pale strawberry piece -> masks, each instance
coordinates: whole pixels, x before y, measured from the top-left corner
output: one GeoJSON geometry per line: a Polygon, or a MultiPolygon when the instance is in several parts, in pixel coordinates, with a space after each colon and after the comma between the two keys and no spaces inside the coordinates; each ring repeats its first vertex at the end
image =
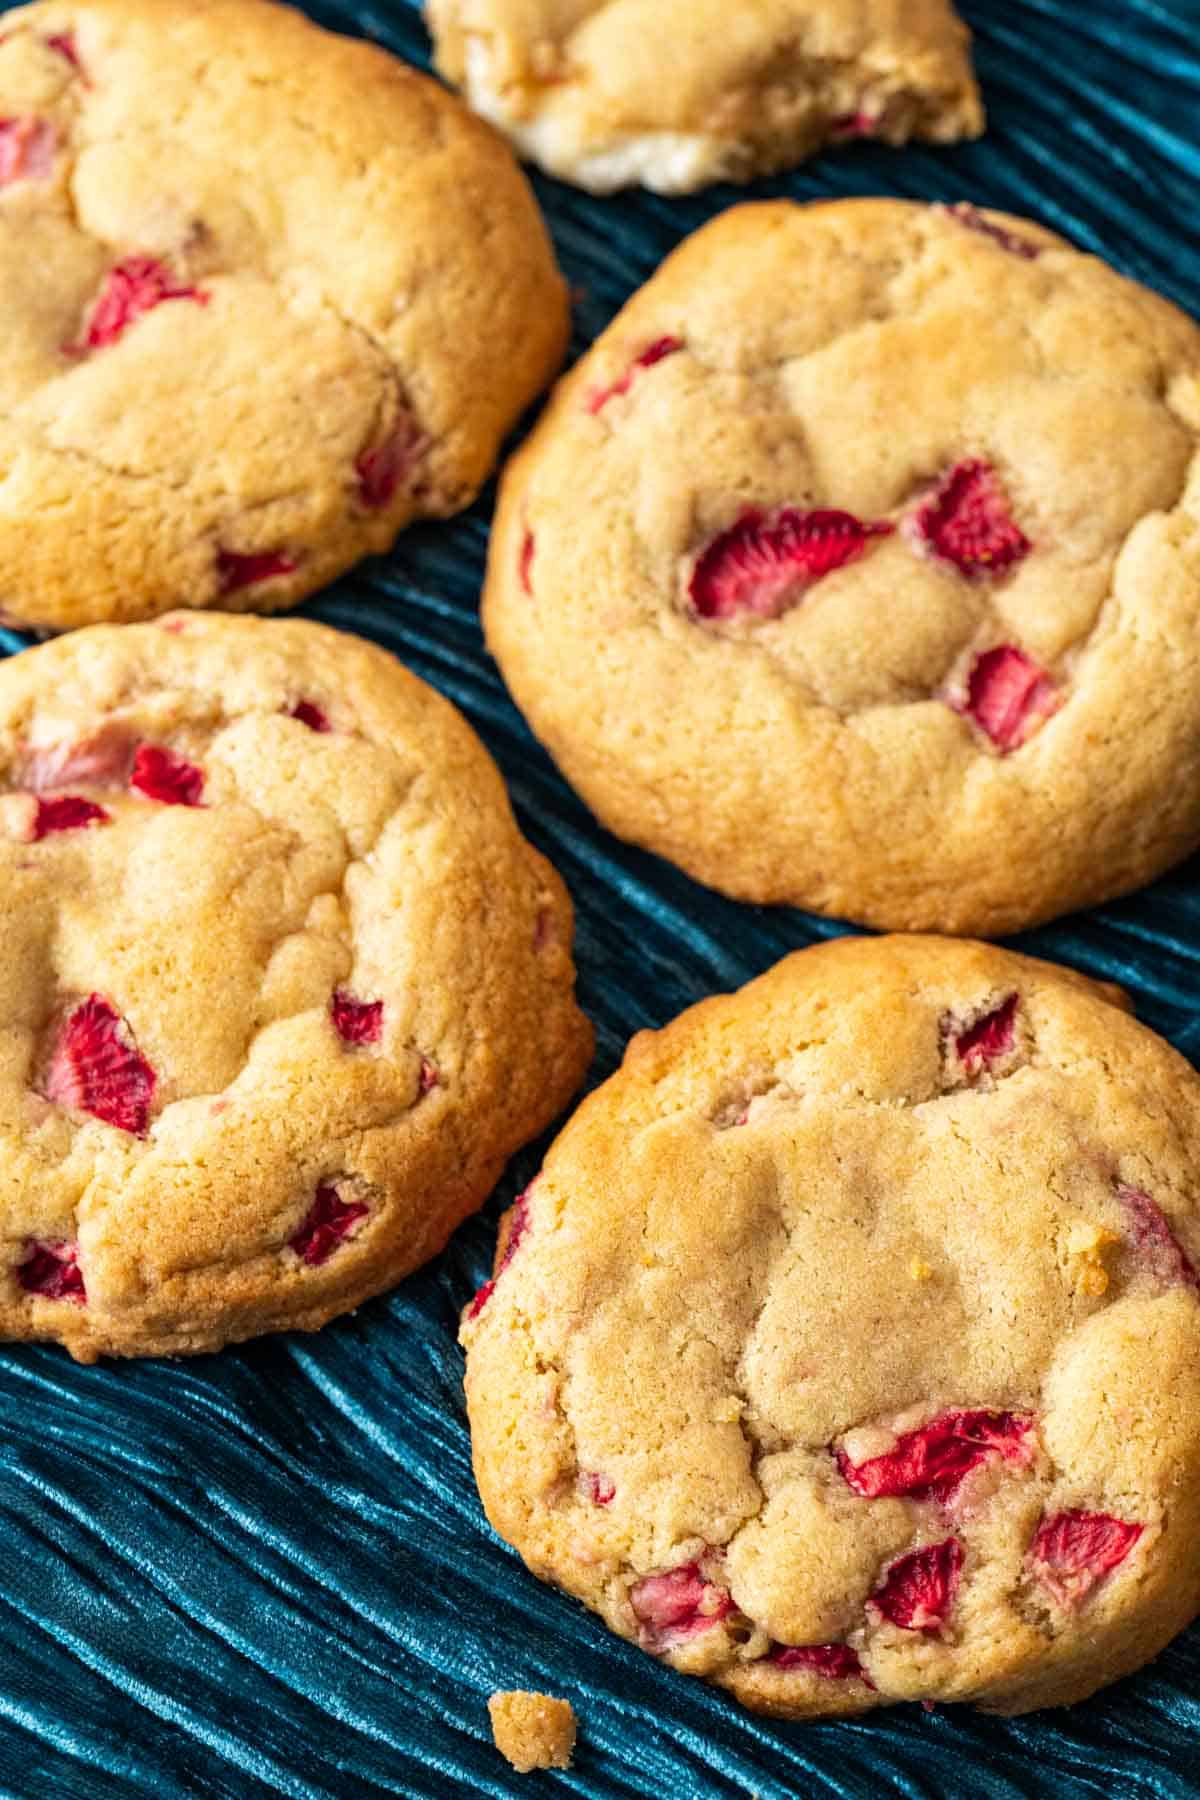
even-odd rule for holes
{"type": "Polygon", "coordinates": [[[332,732],[332,726],[324,710],[314,702],[306,699],[300,699],[287,709],[287,714],[318,734],[325,734],[332,732]]]}
{"type": "Polygon", "coordinates": [[[615,1485],[609,1477],[593,1471],[580,1473],[578,1485],[582,1495],[593,1504],[600,1506],[608,1506],[615,1497],[615,1485]]]}
{"type": "Polygon", "coordinates": [[[404,416],[397,421],[386,439],[361,453],[355,463],[359,496],[363,505],[372,510],[379,510],[389,505],[402,483],[406,483],[428,444],[428,439],[417,430],[411,418],[404,416]]]}
{"type": "Polygon", "coordinates": [[[1035,1423],[1031,1415],[980,1409],[951,1411],[900,1437],[891,1451],[855,1465],[842,1449],[836,1452],[837,1466],[849,1486],[863,1497],[904,1496],[945,1502],[951,1498],[968,1473],[995,1453],[1014,1463],[1028,1463],[1031,1447],[1025,1442],[1035,1423]]]}
{"type": "Polygon", "coordinates": [[[698,1561],[643,1579],[630,1590],[630,1603],[642,1627],[640,1638],[643,1648],[661,1650],[714,1627],[733,1610],[733,1599],[727,1590],[708,1581],[702,1573],[698,1561]]]}
{"type": "Polygon", "coordinates": [[[526,595],[532,595],[532,568],[535,551],[535,540],[533,534],[527,530],[524,535],[519,558],[518,571],[522,589],[526,595]]]}
{"type": "Polygon", "coordinates": [[[1033,546],[1012,517],[1007,497],[993,466],[980,459],[968,459],[953,467],[919,506],[910,525],[917,543],[934,557],[950,564],[968,579],[995,578],[1008,572],[1030,552],[1033,546]]]}
{"type": "Polygon", "coordinates": [[[1161,1209],[1147,1194],[1130,1186],[1122,1185],[1117,1188],[1117,1195],[1129,1218],[1131,1235],[1139,1261],[1166,1286],[1185,1285],[1200,1291],[1200,1274],[1179,1242],[1161,1209]]]}
{"type": "Polygon", "coordinates": [[[208,305],[209,295],[201,289],[177,282],[165,264],[153,257],[131,256],[116,264],[108,273],[88,316],[81,341],[67,348],[74,354],[111,346],[140,318],[165,302],[187,299],[201,305],[208,305]]]}
{"type": "Polygon", "coordinates": [[[1144,1531],[1143,1524],[1126,1522],[1107,1514],[1068,1510],[1041,1521],[1030,1548],[1029,1560],[1034,1573],[1063,1607],[1076,1607],[1098,1583],[1125,1560],[1144,1531]]]}
{"type": "Polygon", "coordinates": [[[25,753],[19,770],[22,788],[35,792],[59,790],[73,784],[107,788],[124,787],[127,783],[135,749],[135,738],[127,726],[110,721],[89,738],[80,741],[35,747],[25,753]]]}
{"type": "Polygon", "coordinates": [[[638,372],[650,368],[683,348],[682,340],[672,336],[664,336],[653,343],[638,355],[619,379],[606,388],[595,391],[588,396],[586,403],[587,411],[597,415],[609,401],[628,392],[638,372]]]}
{"type": "Polygon", "coordinates": [[[1015,1024],[1020,995],[1013,993],[998,1006],[956,1034],[954,1038],[955,1052],[969,1073],[982,1073],[1013,1050],[1016,1039],[1015,1024]]]}
{"type": "Polygon", "coordinates": [[[52,124],[32,116],[0,119],[0,188],[25,180],[47,179],[52,170],[58,137],[52,124]]]}
{"type": "Polygon", "coordinates": [[[1037,259],[1041,253],[1041,247],[989,219],[972,203],[963,202],[940,209],[966,228],[990,238],[1009,253],[1028,260],[1037,259]]]}
{"type": "Polygon", "coordinates": [[[952,709],[970,718],[1004,755],[1021,747],[1062,704],[1062,697],[1051,678],[1021,650],[1013,646],[999,646],[980,655],[968,676],[966,695],[961,701],[950,701],[952,709]]]}
{"type": "Polygon", "coordinates": [[[130,777],[130,786],[148,798],[164,804],[197,807],[201,805],[206,776],[202,770],[164,747],[143,743],[137,748],[130,777]]]}
{"type": "Polygon", "coordinates": [[[350,1234],[357,1223],[368,1215],[369,1207],[365,1202],[343,1202],[335,1185],[323,1183],[318,1186],[314,1201],[300,1227],[289,1241],[290,1248],[309,1266],[318,1266],[324,1263],[350,1234]]]}
{"type": "Polygon", "coordinates": [[[216,563],[220,595],[225,596],[263,582],[292,574],[298,569],[296,560],[283,551],[240,553],[223,548],[218,548],[216,563]]]}
{"type": "Polygon", "coordinates": [[[842,511],[784,509],[769,515],[753,509],[744,512],[736,523],[717,537],[699,557],[691,577],[689,593],[695,614],[704,619],[725,619],[748,613],[765,618],[776,618],[800,599],[805,591],[824,576],[860,558],[874,538],[890,535],[894,528],[888,523],[865,524],[842,511]]]}
{"type": "Polygon", "coordinates": [[[964,1551],[957,1539],[952,1537],[941,1542],[904,1555],[891,1564],[880,1587],[873,1594],[870,1604],[884,1618],[904,1629],[935,1633],[949,1616],[960,1579],[964,1551]]]}
{"type": "Polygon", "coordinates": [[[422,1055],[419,1074],[419,1091],[422,1097],[441,1084],[440,1074],[436,1066],[427,1058],[422,1055]]]}
{"type": "Polygon", "coordinates": [[[773,1666],[786,1670],[804,1670],[832,1679],[857,1679],[869,1686],[873,1685],[867,1675],[855,1650],[847,1644],[832,1643],[828,1644],[797,1647],[781,1645],[775,1645],[767,1658],[773,1666]]]}
{"type": "Polygon", "coordinates": [[[81,796],[61,795],[48,798],[39,796],[36,802],[36,811],[33,826],[33,841],[38,841],[51,834],[109,822],[111,815],[101,806],[81,796]]]}
{"type": "Polygon", "coordinates": [[[331,1016],[338,1035],[346,1044],[360,1046],[378,1042],[382,1035],[384,1004],[382,1000],[370,1001],[359,1000],[344,990],[334,992],[331,1004],[331,1016]]]}
{"type": "Polygon", "coordinates": [[[46,1079],[45,1097],[61,1107],[90,1114],[106,1123],[140,1138],[146,1135],[157,1078],[151,1065],[138,1051],[125,1022],[107,999],[94,993],[76,1007],[60,1028],[46,1079]]]}
{"type": "Polygon", "coordinates": [[[467,1319],[474,1319],[483,1309],[492,1295],[499,1279],[512,1260],[529,1226],[529,1197],[532,1185],[515,1200],[509,1224],[509,1233],[503,1254],[495,1275],[484,1283],[473,1298],[467,1313],[467,1319]]]}
{"type": "Polygon", "coordinates": [[[26,1257],[16,1270],[17,1281],[26,1292],[44,1299],[69,1300],[78,1305],[86,1304],[86,1292],[83,1274],[79,1266],[79,1245],[74,1242],[33,1240],[26,1257]]]}

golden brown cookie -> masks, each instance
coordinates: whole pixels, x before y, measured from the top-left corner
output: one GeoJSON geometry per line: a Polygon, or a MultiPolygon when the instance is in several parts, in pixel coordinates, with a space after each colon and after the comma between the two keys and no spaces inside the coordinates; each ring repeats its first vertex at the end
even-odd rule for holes
{"type": "Polygon", "coordinates": [[[510,1154],[551,1120],[581,1080],[591,1035],[573,1000],[570,901],[552,868],[519,836],[497,771],[458,712],[381,650],[311,623],[176,613],[153,625],[92,628],[0,663],[0,1338],[58,1338],[77,1358],[207,1351],[264,1331],[316,1328],[416,1269],[488,1195],[510,1154]]]}
{"type": "Polygon", "coordinates": [[[983,128],[983,111],[970,66],[969,32],[946,0],[669,0],[426,0],[439,70],[528,157],[552,173],[598,193],[638,183],[664,193],[686,192],[720,180],[741,180],[790,167],[826,143],[873,139],[897,145],[913,138],[939,144],[977,135],[983,128]]]}
{"type": "Polygon", "coordinates": [[[559,365],[568,332],[566,294],[534,198],[505,145],[440,86],[375,47],[321,31],[297,12],[259,0],[48,0],[0,18],[0,607],[11,622],[52,630],[108,619],[144,619],[175,605],[275,611],[322,586],[366,553],[383,551],[411,519],[452,514],[472,499],[493,464],[502,436],[559,365]]]}
{"type": "Polygon", "coordinates": [[[795,955],[738,993],[710,1000],[632,1043],[622,1069],[580,1107],[505,1225],[494,1277],[468,1309],[463,1328],[475,1470],[489,1519],[536,1573],[584,1600],[615,1631],[681,1670],[719,1683],[751,1708],[793,1717],[853,1713],[901,1700],[968,1701],[1009,1714],[1078,1700],[1154,1656],[1200,1609],[1200,1078],[1182,1058],[1082,977],[977,943],[897,938],[842,941],[795,955]]]}
{"type": "Polygon", "coordinates": [[[1200,842],[1200,329],[1169,304],[1030,224],[968,209],[874,200],[738,207],[693,236],[639,292],[571,374],[504,477],[483,609],[489,644],[531,725],[603,823],[735,898],[794,904],[882,927],[998,935],[1141,886],[1200,842]]]}

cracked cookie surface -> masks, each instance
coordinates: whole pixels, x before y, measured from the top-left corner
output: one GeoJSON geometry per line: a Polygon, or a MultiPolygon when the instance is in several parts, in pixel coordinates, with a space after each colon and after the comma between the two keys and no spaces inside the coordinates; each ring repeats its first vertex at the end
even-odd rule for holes
{"type": "Polygon", "coordinates": [[[762,1710],[788,1716],[852,1713],[900,1700],[969,1701],[1004,1713],[1072,1702],[1148,1660],[1200,1609],[1200,1076],[1123,1009],[1124,997],[1070,972],[973,942],[895,938],[841,941],[791,957],[735,995],[712,999],[631,1044],[623,1068],[580,1107],[501,1233],[494,1279],[463,1316],[475,1476],[491,1522],[536,1573],[578,1596],[622,1636],[762,1710]]]}
{"type": "Polygon", "coordinates": [[[50,0],[0,18],[0,614],[39,630],[150,617],[177,605],[275,611],[320,587],[368,552],[383,552],[411,519],[449,515],[469,503],[491,468],[504,433],[559,366],[568,328],[567,296],[534,197],[505,145],[440,86],[372,45],[326,33],[290,9],[253,0],[50,0]]]}
{"type": "Polygon", "coordinates": [[[997,935],[1140,886],[1200,843],[1200,330],[1178,310],[1032,225],[969,209],[856,201],[740,206],[693,236],[632,300],[568,378],[503,477],[483,607],[488,643],[529,723],[604,824],[739,899],[796,904],[881,927],[997,935]]]}
{"type": "Polygon", "coordinates": [[[0,1223],[0,1337],[60,1339],[77,1358],[203,1351],[268,1330],[317,1327],[423,1264],[491,1190],[509,1155],[553,1118],[579,1082],[590,1053],[591,1033],[574,1003],[570,904],[558,876],[518,833],[498,772],[459,713],[383,651],[313,623],[179,612],[150,625],[86,629],[0,663],[0,1223]]]}
{"type": "Polygon", "coordinates": [[[552,173],[598,193],[638,183],[664,193],[687,192],[720,180],[741,180],[788,168],[827,143],[873,139],[897,145],[911,139],[943,143],[980,134],[984,116],[971,70],[967,29],[947,0],[756,0],[731,7],[726,0],[425,0],[439,70],[526,155],[552,173]]]}

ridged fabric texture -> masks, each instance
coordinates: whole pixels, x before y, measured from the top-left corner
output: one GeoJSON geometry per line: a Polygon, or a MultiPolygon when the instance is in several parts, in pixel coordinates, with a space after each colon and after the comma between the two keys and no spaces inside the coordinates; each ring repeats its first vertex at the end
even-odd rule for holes
{"type": "MultiPolygon", "coordinates": [[[[678,1800],[960,1797],[984,1800],[1200,1795],[1200,1627],[1183,1636],[1150,1670],[1073,1711],[1003,1723],[955,1709],[900,1708],[860,1723],[786,1726],[758,1720],[615,1639],[574,1602],[537,1583],[485,1524],[471,1478],[456,1327],[460,1308],[487,1271],[497,1215],[538,1166],[536,1146],[514,1163],[485,1214],[462,1229],[444,1256],[393,1294],[311,1338],[269,1339],[194,1362],[77,1368],[56,1348],[0,1347],[0,1792],[26,1800],[291,1796],[670,1796],[678,1800]],[[580,1748],[571,1774],[514,1776],[492,1746],[484,1701],[496,1687],[534,1687],[571,1698],[580,1718],[580,1748]]],[[[1200,0],[964,0],[992,120],[986,140],[955,152],[842,150],[753,192],[811,197],[879,193],[993,204],[1040,220],[1200,314],[1200,0]]],[[[384,644],[464,709],[504,769],[524,828],[567,878],[576,903],[582,1002],[598,1026],[597,1081],[612,1071],[629,1036],[836,929],[795,912],[756,910],[724,901],[601,832],[531,740],[483,650],[477,616],[491,493],[461,520],[410,532],[390,558],[361,568],[305,611],[384,644]]],[[[1143,1019],[1200,1062],[1200,861],[1138,897],[1031,935],[1022,946],[1127,986],[1143,1019]]],[[[578,286],[576,353],[684,234],[738,197],[726,188],[680,203],[636,195],[600,202],[546,180],[537,184],[569,279],[578,286]]],[[[422,65],[429,45],[415,5],[311,4],[321,23],[368,35],[422,65]]]]}

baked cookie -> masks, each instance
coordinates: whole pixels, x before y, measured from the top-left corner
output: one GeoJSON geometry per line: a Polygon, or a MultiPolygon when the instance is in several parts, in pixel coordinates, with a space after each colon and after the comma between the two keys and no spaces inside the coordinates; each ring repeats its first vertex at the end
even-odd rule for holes
{"type": "Polygon", "coordinates": [[[491,1190],[509,1155],[555,1116],[579,1082],[590,1053],[590,1032],[574,1003],[570,903],[553,869],[519,836],[497,771],[458,712],[381,650],[311,623],[177,613],[154,625],[92,628],[0,663],[0,1338],[58,1338],[76,1358],[198,1352],[269,1330],[317,1328],[423,1264],[491,1190]]]}
{"type": "Polygon", "coordinates": [[[484,602],[488,641],[529,723],[603,822],[735,898],[786,903],[883,927],[997,935],[1140,886],[1200,844],[1200,329],[1168,304],[1030,224],[967,208],[874,201],[746,206],[724,214],[674,254],[571,374],[504,477],[484,602]]]}
{"type": "Polygon", "coordinates": [[[710,1000],[632,1043],[622,1069],[581,1107],[505,1223],[495,1276],[466,1311],[463,1334],[476,1475],[489,1519],[536,1573],[577,1595],[617,1633],[760,1710],[793,1717],[853,1713],[901,1700],[968,1701],[1008,1714],[1078,1700],[1155,1655],[1200,1606],[1200,1078],[1183,1059],[1081,977],[980,944],[901,938],[837,943],[797,954],[737,994],[710,1000]]]}
{"type": "Polygon", "coordinates": [[[663,193],[687,192],[720,180],[741,180],[788,168],[827,143],[871,138],[898,145],[914,138],[941,144],[980,134],[985,120],[970,64],[968,31],[948,0],[762,0],[730,6],[729,0],[426,0],[439,70],[528,157],[553,174],[601,194],[637,183],[663,193]]]}
{"type": "Polygon", "coordinates": [[[146,619],[174,605],[275,610],[322,586],[366,553],[384,551],[412,518],[453,514],[477,493],[507,429],[557,368],[567,339],[567,299],[536,204],[507,147],[439,86],[373,46],[324,33],[296,12],[258,0],[49,0],[0,17],[0,609],[11,623],[52,630],[108,619],[146,619]]]}

